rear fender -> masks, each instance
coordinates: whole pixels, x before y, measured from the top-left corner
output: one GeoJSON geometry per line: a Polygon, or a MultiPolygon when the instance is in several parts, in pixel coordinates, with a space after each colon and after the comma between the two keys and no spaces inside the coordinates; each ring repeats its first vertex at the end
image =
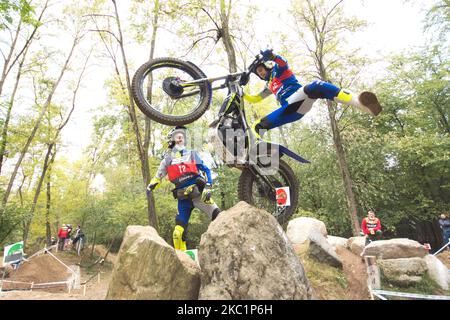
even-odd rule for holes
{"type": "Polygon", "coordinates": [[[301,162],[302,163],[311,163],[310,161],[305,159],[299,155],[295,153],[287,148],[279,144],[280,156],[284,154],[292,158],[297,161],[301,162]]]}

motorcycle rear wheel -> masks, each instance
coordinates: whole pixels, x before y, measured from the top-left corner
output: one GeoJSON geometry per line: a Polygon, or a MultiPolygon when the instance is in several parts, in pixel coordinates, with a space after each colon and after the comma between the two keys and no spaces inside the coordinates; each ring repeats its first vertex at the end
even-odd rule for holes
{"type": "Polygon", "coordinates": [[[238,190],[238,194],[239,200],[244,201],[258,208],[266,210],[274,216],[281,225],[284,225],[297,208],[299,195],[299,182],[290,166],[284,161],[280,159],[279,162],[279,168],[277,174],[269,177],[276,186],[277,187],[289,187],[291,205],[286,207],[277,207],[276,196],[272,191],[268,190],[268,186],[248,168],[244,169],[239,179],[238,190]]]}

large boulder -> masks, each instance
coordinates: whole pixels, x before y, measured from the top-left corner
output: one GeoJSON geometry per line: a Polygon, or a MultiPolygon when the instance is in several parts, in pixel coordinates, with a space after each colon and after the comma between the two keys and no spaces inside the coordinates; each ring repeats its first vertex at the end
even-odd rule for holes
{"type": "Polygon", "coordinates": [[[365,237],[358,236],[360,237],[352,237],[348,239],[348,246],[353,253],[357,255],[359,255],[363,252],[365,245],[365,237]]]}
{"type": "Polygon", "coordinates": [[[202,271],[200,292],[199,299],[237,300],[246,299],[255,300],[262,299],[266,300],[307,299],[313,299],[313,293],[303,267],[285,233],[274,217],[265,211],[256,208],[244,202],[240,202],[230,209],[221,213],[209,226],[208,230],[202,235],[198,253],[202,271]]]}
{"type": "Polygon", "coordinates": [[[176,251],[160,237],[155,229],[149,226],[128,226],[118,255],[117,260],[109,286],[106,299],[137,299],[188,300],[197,299],[200,287],[200,270],[196,263],[186,254],[180,251],[176,251]]]}
{"type": "Polygon", "coordinates": [[[328,235],[326,239],[331,246],[335,248],[338,246],[345,248],[348,248],[348,239],[346,238],[334,236],[328,235]]]}
{"type": "Polygon", "coordinates": [[[449,290],[450,284],[450,274],[447,267],[435,256],[428,254],[424,259],[427,265],[428,271],[428,275],[444,290],[449,290]]]}
{"type": "Polygon", "coordinates": [[[287,228],[286,234],[290,241],[294,244],[302,244],[307,241],[310,234],[315,233],[319,233],[323,235],[323,236],[327,236],[327,232],[325,224],[321,221],[313,218],[307,217],[300,217],[289,221],[287,228]]]}
{"type": "Polygon", "coordinates": [[[301,254],[305,254],[309,257],[321,262],[328,264],[334,267],[341,268],[343,267],[342,262],[335,250],[327,241],[326,238],[319,233],[313,233],[308,236],[307,241],[299,245],[295,245],[296,252],[301,254]]]}
{"type": "Polygon", "coordinates": [[[413,285],[420,282],[423,276],[427,270],[427,264],[424,259],[416,257],[412,258],[402,258],[396,259],[378,260],[378,264],[385,277],[387,281],[393,284],[400,286],[408,286],[413,285]]]}
{"type": "Polygon", "coordinates": [[[416,241],[404,238],[397,238],[395,239],[374,241],[367,245],[364,250],[363,255],[368,256],[375,256],[379,259],[389,259],[408,258],[417,257],[422,258],[428,254],[428,250],[422,245],[416,241]]]}

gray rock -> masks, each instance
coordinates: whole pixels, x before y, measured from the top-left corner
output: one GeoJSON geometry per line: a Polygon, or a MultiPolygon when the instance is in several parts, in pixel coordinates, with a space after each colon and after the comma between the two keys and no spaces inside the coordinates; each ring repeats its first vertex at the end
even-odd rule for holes
{"type": "Polygon", "coordinates": [[[270,300],[275,299],[313,299],[313,293],[303,267],[284,231],[273,216],[244,202],[240,202],[230,209],[221,213],[210,225],[208,229],[202,236],[198,253],[202,271],[200,293],[199,298],[204,300],[213,299],[223,300],[258,299],[270,300]]]}
{"type": "Polygon", "coordinates": [[[348,241],[348,246],[353,253],[359,255],[363,252],[365,245],[365,237],[350,237],[348,241]]]}
{"type": "Polygon", "coordinates": [[[318,232],[324,236],[327,236],[327,232],[325,224],[321,221],[313,218],[307,217],[300,217],[289,221],[287,228],[286,234],[290,241],[294,244],[302,244],[308,240],[308,236],[312,233],[318,232]]]}
{"type": "Polygon", "coordinates": [[[428,250],[422,245],[416,241],[404,238],[395,238],[397,239],[383,240],[375,241],[366,246],[362,255],[375,256],[379,259],[390,259],[407,258],[418,257],[422,258],[428,254],[428,250]]]}
{"type": "Polygon", "coordinates": [[[326,263],[334,267],[341,268],[343,267],[342,262],[335,250],[320,233],[314,233],[309,235],[309,245],[307,250],[307,254],[317,260],[321,262],[326,263]]]}
{"type": "Polygon", "coordinates": [[[449,290],[450,284],[450,274],[447,267],[435,256],[430,254],[426,256],[425,255],[424,259],[427,265],[428,271],[428,275],[439,285],[441,289],[445,290],[449,290]]]}
{"type": "Polygon", "coordinates": [[[106,299],[162,299],[166,300],[177,299],[189,300],[198,298],[200,283],[200,270],[196,263],[186,254],[180,251],[176,251],[159,236],[155,229],[149,226],[129,226],[126,230],[109,286],[106,299]]]}
{"type": "Polygon", "coordinates": [[[348,239],[346,238],[341,237],[333,236],[328,235],[326,238],[328,242],[332,247],[336,247],[339,246],[344,248],[348,248],[348,239]]]}
{"type": "Polygon", "coordinates": [[[424,259],[416,257],[412,258],[405,258],[393,259],[379,260],[377,261],[381,271],[382,271],[388,282],[400,286],[409,286],[419,282],[422,280],[422,276],[427,272],[427,265],[424,259]]]}

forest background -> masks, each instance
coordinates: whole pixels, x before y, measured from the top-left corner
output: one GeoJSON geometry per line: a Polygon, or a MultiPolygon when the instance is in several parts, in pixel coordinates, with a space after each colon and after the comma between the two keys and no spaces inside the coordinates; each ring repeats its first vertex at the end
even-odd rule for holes
{"type": "MultiPolygon", "coordinates": [[[[375,118],[344,106],[321,102],[302,120],[273,131],[280,141],[312,162],[306,166],[290,162],[301,184],[299,207],[294,216],[314,216],[326,223],[329,234],[346,237],[358,234],[358,225],[369,209],[373,209],[381,220],[386,237],[405,237],[428,243],[436,250],[442,242],[436,221],[439,214],[450,210],[449,38],[450,4],[448,0],[420,1],[379,1],[299,0],[287,1],[205,0],[178,1],[170,0],[81,0],[76,3],[54,0],[0,0],[0,247],[24,239],[28,252],[40,248],[54,236],[62,223],[82,226],[90,243],[102,243],[117,251],[127,224],[152,225],[170,244],[177,210],[168,180],[149,197],[145,190],[164,153],[165,138],[170,128],[146,119],[130,98],[130,79],[138,67],[150,58],[168,56],[193,61],[209,76],[223,75],[230,71],[243,70],[260,50],[269,47],[285,57],[303,85],[315,79],[325,80],[357,92],[364,89],[376,92],[385,109],[375,118]]],[[[205,142],[202,154],[214,172],[214,199],[224,211],[237,203],[237,182],[240,172],[220,164],[213,149],[205,142]]],[[[190,221],[188,247],[195,248],[209,223],[206,217],[195,210],[190,221]]],[[[206,133],[227,91],[214,92],[211,108],[204,116],[188,127],[206,133]]],[[[275,99],[271,97],[258,104],[246,106],[250,122],[277,108],[275,99]]],[[[254,94],[264,85],[253,76],[245,91],[254,94]]]]}

